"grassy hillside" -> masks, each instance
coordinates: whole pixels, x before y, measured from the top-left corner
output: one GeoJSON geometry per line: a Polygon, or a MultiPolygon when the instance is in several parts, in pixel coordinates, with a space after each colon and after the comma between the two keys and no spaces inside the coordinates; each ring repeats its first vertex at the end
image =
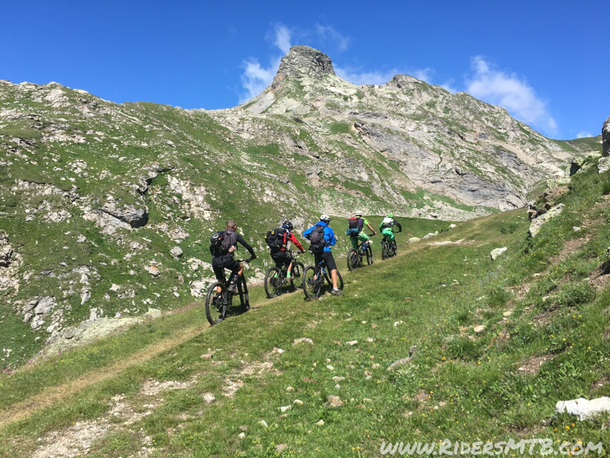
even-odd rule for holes
{"type": "MultiPolygon", "coordinates": [[[[526,214],[522,209],[467,222],[434,238],[406,246],[404,232],[399,239],[400,256],[381,263],[376,242],[376,264],[346,275],[345,297],[324,296],[319,302],[305,302],[299,291],[267,302],[260,289],[253,289],[254,309],[208,329],[201,306],[194,306],[132,328],[122,334],[0,378],[0,456],[69,456],[69,448],[90,457],[149,456],[153,457],[274,456],[280,453],[307,456],[379,456],[382,442],[501,441],[540,438],[551,439],[556,451],[564,441],[609,444],[608,414],[581,423],[568,414],[556,415],[553,408],[558,400],[610,395],[609,331],[610,298],[606,259],[610,179],[591,170],[573,176],[569,194],[559,198],[566,206],[561,216],[548,222],[535,239],[528,238],[526,214]],[[388,372],[390,364],[408,356],[413,345],[418,346],[410,361],[388,372]],[[494,262],[489,258],[490,250],[505,245],[509,250],[494,262]],[[302,336],[312,341],[294,344],[302,336]]],[[[432,228],[415,229],[417,236],[432,228]]]]}

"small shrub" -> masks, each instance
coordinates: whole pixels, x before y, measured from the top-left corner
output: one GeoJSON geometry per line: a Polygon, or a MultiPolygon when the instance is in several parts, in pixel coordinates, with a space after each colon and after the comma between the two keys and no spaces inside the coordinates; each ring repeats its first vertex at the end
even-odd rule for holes
{"type": "Polygon", "coordinates": [[[502,288],[496,287],[489,292],[488,295],[489,298],[488,301],[489,306],[494,307],[500,307],[505,305],[509,297],[509,293],[502,288]]]}
{"type": "Polygon", "coordinates": [[[518,226],[516,223],[506,223],[501,226],[500,229],[501,234],[512,234],[517,230],[518,226]]]}
{"type": "Polygon", "coordinates": [[[478,347],[474,342],[467,338],[463,337],[455,340],[448,346],[447,351],[450,357],[460,359],[467,361],[471,361],[476,360],[480,357],[480,353],[478,347]]]}
{"type": "Polygon", "coordinates": [[[582,282],[578,283],[569,283],[560,294],[560,303],[568,307],[577,307],[583,304],[590,303],[595,299],[596,291],[591,285],[586,282],[582,282]]]}
{"type": "Polygon", "coordinates": [[[610,194],[610,182],[604,182],[602,185],[602,194],[605,195],[606,195],[610,194]]]}

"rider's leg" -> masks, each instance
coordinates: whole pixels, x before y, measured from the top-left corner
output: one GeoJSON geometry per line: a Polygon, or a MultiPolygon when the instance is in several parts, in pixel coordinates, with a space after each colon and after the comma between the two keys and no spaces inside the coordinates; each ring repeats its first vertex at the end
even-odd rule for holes
{"type": "Polygon", "coordinates": [[[358,242],[359,236],[355,236],[355,237],[350,236],[350,240],[352,244],[352,246],[354,250],[358,250],[358,242]]]}
{"type": "Polygon", "coordinates": [[[358,236],[358,240],[364,243],[365,242],[369,241],[369,237],[363,230],[358,236]]]}
{"type": "Polygon", "coordinates": [[[333,287],[334,290],[338,289],[337,286],[337,278],[338,280],[337,273],[337,269],[333,269],[331,272],[331,276],[333,287]]]}
{"type": "MultiPolygon", "coordinates": [[[[226,283],[226,280],[224,272],[224,267],[222,267],[222,265],[214,263],[214,260],[213,262],[213,270],[215,274],[217,281],[221,282],[222,283],[226,283]]],[[[216,286],[216,292],[219,293],[222,291],[220,286],[216,286]]]]}

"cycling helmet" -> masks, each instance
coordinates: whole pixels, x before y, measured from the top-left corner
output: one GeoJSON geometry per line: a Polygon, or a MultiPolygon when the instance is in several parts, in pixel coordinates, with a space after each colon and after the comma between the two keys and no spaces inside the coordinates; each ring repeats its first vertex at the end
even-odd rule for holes
{"type": "Polygon", "coordinates": [[[389,218],[393,218],[393,213],[388,213],[387,216],[389,218]]]}
{"type": "Polygon", "coordinates": [[[320,221],[322,222],[329,223],[331,219],[328,215],[323,214],[323,215],[320,216],[320,221]]]}
{"type": "Polygon", "coordinates": [[[358,210],[354,212],[354,215],[357,217],[361,217],[363,216],[363,212],[360,210],[358,210]]]}
{"type": "Polygon", "coordinates": [[[285,221],[282,226],[282,228],[288,230],[288,231],[292,231],[293,229],[293,224],[289,221],[285,221]]]}

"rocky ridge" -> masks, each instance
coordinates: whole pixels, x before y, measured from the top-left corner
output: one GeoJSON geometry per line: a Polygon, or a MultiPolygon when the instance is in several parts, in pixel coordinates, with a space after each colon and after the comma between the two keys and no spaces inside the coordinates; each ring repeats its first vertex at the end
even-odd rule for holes
{"type": "MultiPolygon", "coordinates": [[[[0,275],[0,345],[4,350],[0,368],[23,363],[47,342],[64,339],[82,323],[139,316],[152,307],[165,310],[181,307],[205,292],[213,277],[206,239],[230,217],[240,220],[240,229],[259,253],[264,252],[264,232],[290,217],[298,235],[322,213],[346,217],[357,207],[372,215],[393,211],[396,216],[461,220],[525,205],[525,193],[539,180],[563,173],[564,160],[589,151],[581,143],[549,140],[509,116],[505,110],[485,104],[465,94],[452,94],[406,75],[397,75],[385,85],[354,86],[336,77],[329,57],[309,47],[294,47],[283,60],[274,83],[249,103],[228,110],[190,110],[148,103],[115,104],[81,90],[50,83],[46,85],[0,81],[0,275]]],[[[251,282],[261,281],[270,261],[263,256],[252,265],[248,274],[251,282]]],[[[348,241],[340,237],[337,251],[344,252],[348,241]]]]}

